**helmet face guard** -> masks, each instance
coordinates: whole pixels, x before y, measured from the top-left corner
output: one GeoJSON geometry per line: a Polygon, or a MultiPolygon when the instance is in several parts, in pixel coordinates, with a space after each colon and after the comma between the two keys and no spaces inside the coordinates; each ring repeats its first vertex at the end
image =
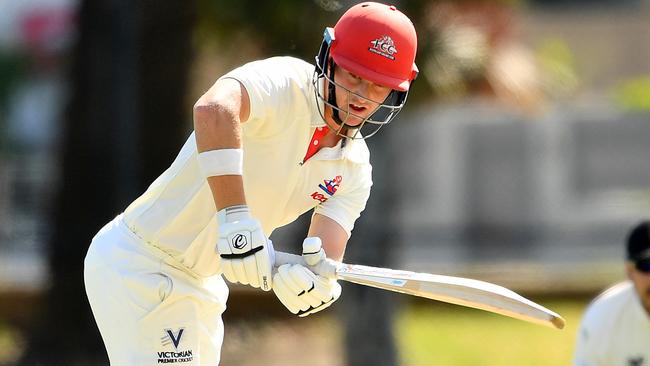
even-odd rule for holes
{"type": "Polygon", "coordinates": [[[325,121],[325,106],[332,108],[332,118],[337,125],[336,134],[349,139],[365,139],[374,135],[385,125],[391,122],[404,106],[408,95],[408,91],[401,91],[393,89],[383,101],[372,100],[352,91],[337,83],[333,77],[337,66],[329,54],[332,41],[334,36],[332,28],[325,28],[324,39],[316,59],[316,66],[312,81],[316,99],[323,102],[323,107],[317,102],[320,115],[325,121]],[[367,117],[358,116],[348,108],[340,108],[336,102],[336,87],[349,95],[355,95],[358,99],[367,101],[371,105],[377,105],[374,111],[367,117]],[[323,79],[327,81],[328,92],[326,97],[320,85],[326,84],[319,82],[323,79]],[[352,117],[362,122],[358,124],[350,125],[346,123],[352,117]],[[343,120],[340,115],[346,116],[343,120]]]}
{"type": "Polygon", "coordinates": [[[372,2],[365,2],[353,6],[344,13],[333,28],[325,28],[323,43],[316,58],[316,66],[312,82],[319,107],[319,112],[325,121],[326,107],[331,108],[331,118],[337,125],[336,133],[349,139],[363,139],[374,135],[383,126],[389,123],[402,109],[406,101],[409,89],[418,72],[414,61],[417,47],[417,37],[414,26],[408,18],[393,6],[372,2]],[[334,75],[338,66],[362,79],[393,89],[383,101],[371,100],[348,89],[336,82],[334,75]],[[348,100],[353,94],[355,99],[364,100],[369,106],[376,106],[368,117],[359,116],[347,106],[343,107],[337,105],[336,92],[347,93],[348,100]]]}

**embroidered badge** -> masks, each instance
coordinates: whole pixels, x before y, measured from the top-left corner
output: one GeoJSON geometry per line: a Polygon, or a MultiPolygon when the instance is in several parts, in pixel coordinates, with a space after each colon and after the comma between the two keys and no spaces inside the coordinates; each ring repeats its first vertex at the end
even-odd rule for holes
{"type": "Polygon", "coordinates": [[[329,196],[333,196],[336,192],[342,181],[342,176],[338,175],[335,178],[328,180],[327,179],[322,182],[324,183],[317,186],[326,194],[321,193],[317,191],[312,193],[310,196],[315,200],[319,201],[319,203],[323,203],[327,201],[328,197],[325,194],[329,196]]]}
{"type": "Polygon", "coordinates": [[[395,56],[393,55],[397,53],[397,49],[395,46],[394,42],[391,37],[385,35],[381,37],[370,42],[372,46],[367,49],[371,52],[375,53],[395,61],[395,56]]]}
{"type": "Polygon", "coordinates": [[[158,357],[157,364],[166,363],[185,363],[193,361],[193,352],[191,349],[185,350],[179,350],[179,348],[183,334],[184,334],[185,328],[181,328],[176,332],[170,329],[164,329],[165,335],[161,338],[161,342],[164,347],[171,345],[174,347],[174,351],[158,351],[157,354],[158,357]]]}

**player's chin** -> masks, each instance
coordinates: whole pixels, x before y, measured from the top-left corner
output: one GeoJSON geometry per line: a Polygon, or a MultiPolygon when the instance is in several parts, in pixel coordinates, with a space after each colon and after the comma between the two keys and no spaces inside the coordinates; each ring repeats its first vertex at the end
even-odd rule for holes
{"type": "Polygon", "coordinates": [[[343,120],[346,125],[352,127],[358,127],[364,122],[366,117],[357,115],[352,113],[349,113],[343,120]]]}

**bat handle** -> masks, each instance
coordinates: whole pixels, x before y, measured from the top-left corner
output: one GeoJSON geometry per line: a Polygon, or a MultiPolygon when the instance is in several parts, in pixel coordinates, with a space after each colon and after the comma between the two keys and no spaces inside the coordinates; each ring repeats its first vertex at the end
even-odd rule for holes
{"type": "Polygon", "coordinates": [[[275,267],[278,267],[284,264],[299,264],[309,268],[313,272],[319,275],[327,278],[334,279],[337,277],[337,269],[342,265],[341,263],[328,258],[320,262],[315,266],[310,266],[305,263],[302,256],[279,251],[275,251],[275,267]]]}

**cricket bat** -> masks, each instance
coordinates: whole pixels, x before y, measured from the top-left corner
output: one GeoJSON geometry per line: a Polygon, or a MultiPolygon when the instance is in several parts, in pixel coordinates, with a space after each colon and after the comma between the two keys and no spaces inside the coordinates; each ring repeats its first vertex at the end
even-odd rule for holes
{"type": "Polygon", "coordinates": [[[301,256],[282,252],[275,251],[275,258],[276,267],[288,263],[305,265],[318,274],[324,276],[358,284],[464,306],[483,310],[538,324],[559,329],[564,328],[565,322],[560,315],[504,287],[492,283],[466,278],[389,269],[360,265],[342,263],[331,260],[322,261],[315,267],[307,266],[301,256]]]}

